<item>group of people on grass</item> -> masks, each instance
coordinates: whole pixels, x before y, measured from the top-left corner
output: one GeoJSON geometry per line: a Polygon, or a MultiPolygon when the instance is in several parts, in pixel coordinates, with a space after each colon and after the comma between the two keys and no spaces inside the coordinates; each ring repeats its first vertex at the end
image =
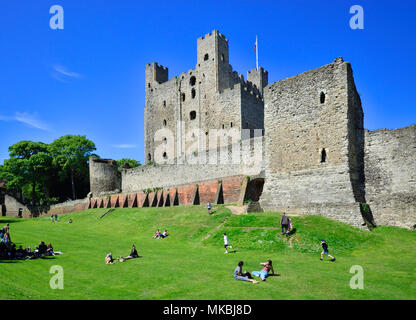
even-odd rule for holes
{"type": "Polygon", "coordinates": [[[120,257],[114,260],[111,252],[106,255],[105,259],[105,263],[108,264],[113,264],[117,261],[119,262],[123,262],[130,259],[138,258],[139,256],[136,248],[134,244],[133,244],[129,255],[125,257],[120,257]]]}
{"type": "Polygon", "coordinates": [[[42,240],[33,252],[30,247],[25,248],[21,245],[17,248],[16,244],[11,241],[10,232],[10,228],[9,224],[5,224],[7,225],[0,230],[0,239],[1,237],[0,246],[0,259],[15,260],[32,259],[43,258],[47,256],[53,256],[57,254],[61,254],[61,252],[55,252],[51,243],[47,245],[42,240]]]}
{"type": "Polygon", "coordinates": [[[58,215],[56,214],[52,214],[51,217],[51,222],[57,222],[58,220],[58,215]]]}
{"type": "Polygon", "coordinates": [[[167,237],[168,235],[166,228],[162,234],[160,231],[160,229],[157,229],[157,230],[153,236],[152,238],[155,239],[162,239],[167,237]]]}

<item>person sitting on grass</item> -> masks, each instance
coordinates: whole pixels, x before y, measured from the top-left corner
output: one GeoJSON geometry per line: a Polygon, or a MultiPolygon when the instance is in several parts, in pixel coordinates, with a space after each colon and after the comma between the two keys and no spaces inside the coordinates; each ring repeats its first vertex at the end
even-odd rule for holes
{"type": "Polygon", "coordinates": [[[132,246],[131,252],[129,256],[122,258],[124,257],[120,257],[118,260],[121,262],[123,262],[127,260],[137,258],[139,257],[138,253],[134,244],[132,246]]]}
{"type": "Polygon", "coordinates": [[[254,284],[259,282],[253,279],[252,278],[249,272],[247,272],[243,274],[242,271],[243,261],[240,261],[234,271],[234,279],[236,280],[252,282],[254,284]]]}
{"type": "Polygon", "coordinates": [[[274,274],[274,270],[272,265],[272,261],[270,259],[266,261],[268,262],[263,262],[259,264],[264,266],[262,270],[260,271],[253,271],[252,274],[255,277],[260,277],[262,281],[265,281],[268,276],[270,271],[272,271],[272,274],[274,274]]]}
{"type": "Polygon", "coordinates": [[[154,234],[152,238],[156,239],[160,239],[160,234],[161,236],[160,229],[157,229],[156,233],[154,234]]]}
{"type": "Polygon", "coordinates": [[[322,262],[323,258],[324,254],[325,254],[330,258],[332,259],[330,261],[334,262],[336,260],[335,257],[334,257],[330,255],[328,250],[328,246],[325,240],[321,240],[321,243],[323,250],[321,253],[320,261],[321,260],[322,262]]]}
{"type": "Polygon", "coordinates": [[[53,250],[52,244],[50,244],[52,243],[48,244],[47,249],[47,255],[51,256],[55,256],[55,254],[53,250]]]}
{"type": "Polygon", "coordinates": [[[23,245],[20,245],[16,252],[16,257],[19,259],[24,259],[26,255],[26,253],[22,246],[23,245]]]}
{"type": "Polygon", "coordinates": [[[114,264],[114,260],[113,259],[111,251],[110,253],[106,255],[105,259],[105,263],[108,264],[114,264]]]}
{"type": "Polygon", "coordinates": [[[160,234],[160,238],[166,238],[168,235],[166,228],[162,234],[160,234]]]}

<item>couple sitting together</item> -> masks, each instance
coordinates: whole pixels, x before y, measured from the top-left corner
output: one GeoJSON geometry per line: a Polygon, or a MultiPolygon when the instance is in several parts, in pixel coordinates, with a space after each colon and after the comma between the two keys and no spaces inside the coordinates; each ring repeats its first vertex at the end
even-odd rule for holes
{"type": "Polygon", "coordinates": [[[162,239],[167,237],[168,235],[166,228],[162,234],[160,231],[160,229],[157,229],[156,233],[153,236],[154,239],[162,239]]]}
{"type": "Polygon", "coordinates": [[[123,262],[130,259],[137,258],[139,257],[138,253],[134,244],[133,243],[130,255],[123,257],[117,258],[116,261],[113,259],[112,253],[107,254],[105,258],[105,263],[108,264],[113,264],[117,261],[122,262],[123,262]]]}
{"type": "Polygon", "coordinates": [[[240,261],[234,272],[234,279],[237,280],[246,281],[254,283],[258,283],[258,281],[254,280],[252,276],[256,277],[260,277],[262,281],[265,281],[268,276],[270,271],[272,271],[271,275],[272,274],[274,274],[274,271],[271,260],[267,260],[267,262],[263,262],[259,264],[263,266],[263,267],[261,271],[254,271],[250,274],[249,272],[242,273],[242,266],[244,265],[243,261],[240,261]]]}

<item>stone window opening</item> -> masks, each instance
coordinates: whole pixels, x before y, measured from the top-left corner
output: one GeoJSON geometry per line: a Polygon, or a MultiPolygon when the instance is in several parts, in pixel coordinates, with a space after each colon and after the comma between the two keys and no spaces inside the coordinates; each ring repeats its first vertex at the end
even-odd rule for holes
{"type": "Polygon", "coordinates": [[[323,148],[321,152],[321,161],[319,162],[324,163],[326,162],[327,154],[325,148],[323,148]]]}
{"type": "Polygon", "coordinates": [[[222,129],[225,129],[225,125],[223,123],[222,125],[222,129]]]}
{"type": "Polygon", "coordinates": [[[163,158],[165,159],[169,158],[167,156],[167,154],[165,151],[163,154],[163,158]]]}
{"type": "Polygon", "coordinates": [[[196,118],[196,111],[191,111],[190,114],[190,120],[195,120],[196,118]]]}
{"type": "Polygon", "coordinates": [[[233,123],[231,121],[230,125],[231,129],[233,127],[233,123]]]}
{"type": "Polygon", "coordinates": [[[221,61],[224,61],[225,59],[224,54],[221,54],[221,61]]]}
{"type": "Polygon", "coordinates": [[[324,92],[322,91],[321,90],[320,97],[320,102],[321,104],[325,103],[325,100],[326,96],[324,92]]]}
{"type": "Polygon", "coordinates": [[[151,161],[152,158],[150,153],[148,153],[147,158],[148,161],[151,161]]]}
{"type": "Polygon", "coordinates": [[[210,58],[209,57],[208,53],[204,55],[204,61],[206,61],[210,58]]]}
{"type": "Polygon", "coordinates": [[[191,93],[192,99],[194,99],[196,95],[196,90],[194,89],[192,89],[191,93]]]}
{"type": "Polygon", "coordinates": [[[166,101],[164,99],[163,103],[163,107],[166,107],[166,101]]]}
{"type": "Polygon", "coordinates": [[[190,85],[193,86],[196,84],[196,78],[197,77],[193,76],[190,78],[190,85]]]}
{"type": "Polygon", "coordinates": [[[184,102],[185,100],[185,93],[182,93],[181,96],[182,101],[184,102]]]}
{"type": "Polygon", "coordinates": [[[163,141],[164,144],[167,144],[167,139],[165,136],[162,141],[163,141]]]}
{"type": "Polygon", "coordinates": [[[149,89],[151,85],[149,84],[151,83],[148,83],[148,87],[149,89]]]}
{"type": "Polygon", "coordinates": [[[163,126],[166,127],[167,123],[166,119],[164,119],[163,122],[163,126]]]}

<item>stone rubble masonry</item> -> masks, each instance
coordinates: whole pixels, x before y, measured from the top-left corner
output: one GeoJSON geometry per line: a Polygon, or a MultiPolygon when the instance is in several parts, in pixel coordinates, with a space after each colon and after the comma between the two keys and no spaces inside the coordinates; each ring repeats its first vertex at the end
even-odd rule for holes
{"type": "MultiPolygon", "coordinates": [[[[263,88],[268,82],[268,73],[262,68],[250,70],[247,81],[235,71],[229,63],[228,39],[217,30],[213,32],[197,39],[197,62],[196,67],[168,80],[168,69],[154,62],[145,66],[145,123],[145,162],[152,161],[157,158],[162,158],[165,149],[156,149],[160,144],[163,148],[164,141],[154,141],[156,132],[161,129],[168,129],[173,133],[173,137],[166,136],[166,149],[173,143],[173,154],[166,154],[169,159],[180,156],[188,151],[193,142],[191,138],[185,139],[187,133],[195,129],[205,133],[212,129],[233,128],[240,131],[245,128],[256,129],[264,129],[264,103],[262,95],[263,88]],[[184,123],[180,126],[177,125],[178,121],[184,123]],[[176,143],[179,137],[180,143],[176,143]]],[[[208,150],[208,145],[203,147],[208,150]]]]}
{"type": "Polygon", "coordinates": [[[361,174],[363,162],[356,147],[363,134],[363,114],[360,100],[355,88],[350,64],[338,57],[333,63],[272,84],[265,88],[265,182],[260,204],[266,210],[285,211],[289,213],[304,213],[319,214],[358,226],[362,224],[359,202],[363,201],[363,178],[361,174]],[[321,162],[323,149],[326,156],[325,162],[321,162]],[[321,94],[325,94],[325,99],[321,101],[321,94]]]}
{"type": "Polygon", "coordinates": [[[377,224],[387,225],[411,228],[416,224],[416,124],[408,127],[392,130],[381,129],[371,132],[365,129],[365,183],[366,199],[372,211],[374,217],[377,224]]]}
{"type": "Polygon", "coordinates": [[[116,190],[120,190],[120,178],[117,169],[117,165],[115,160],[109,159],[102,159],[98,158],[90,157],[89,161],[90,183],[90,190],[92,194],[97,195],[101,193],[116,190]]]}

